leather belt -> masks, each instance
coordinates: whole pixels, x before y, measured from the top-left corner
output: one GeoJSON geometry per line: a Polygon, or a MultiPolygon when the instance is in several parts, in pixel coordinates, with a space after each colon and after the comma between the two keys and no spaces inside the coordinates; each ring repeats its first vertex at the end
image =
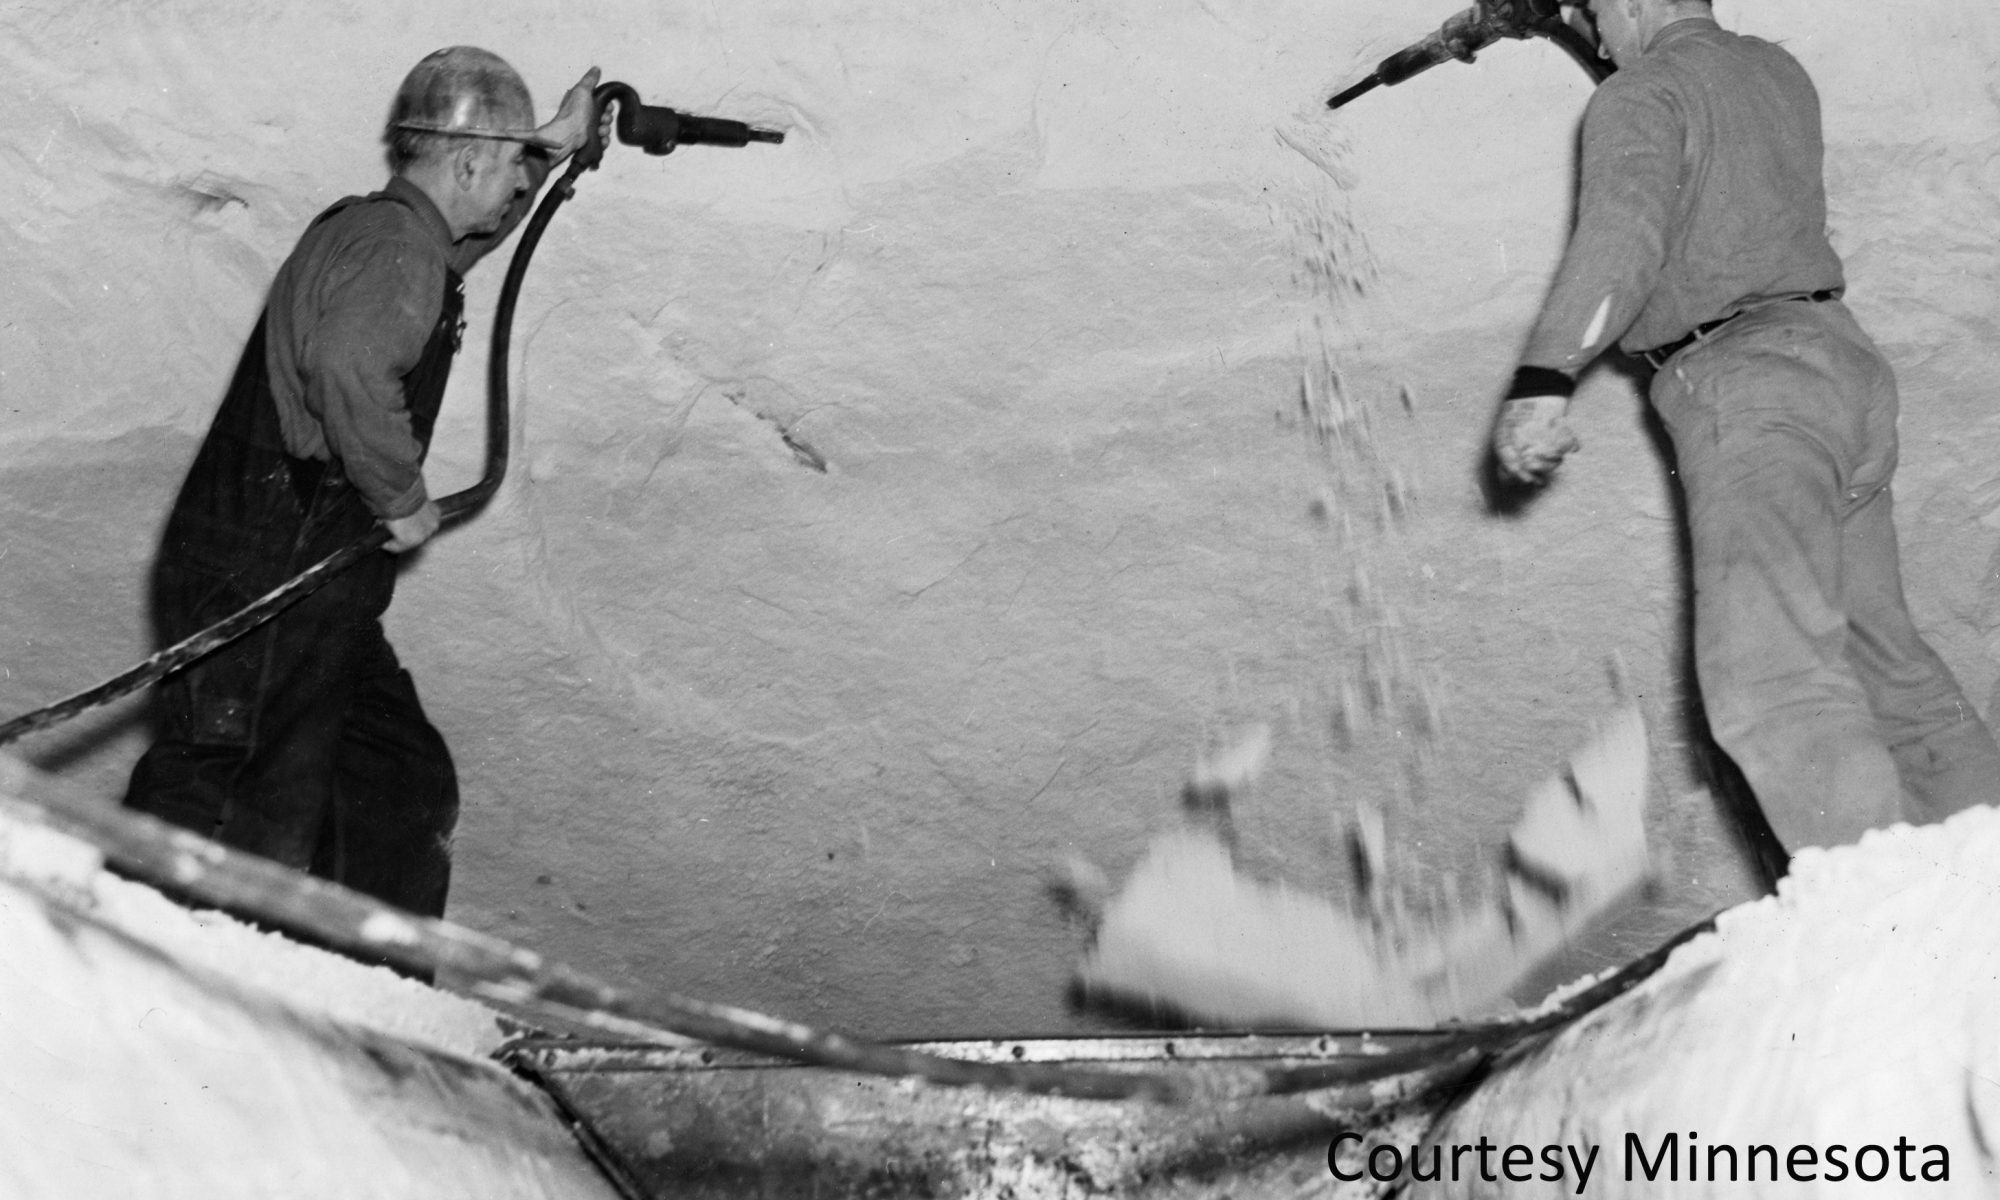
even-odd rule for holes
{"type": "MultiPolygon", "coordinates": [[[[1741,309],[1726,316],[1700,324],[1685,336],[1675,341],[1640,352],[1640,356],[1650,363],[1656,370],[1662,368],[1667,360],[1693,343],[1703,340],[1720,328],[1739,317],[1757,309],[1741,309]]],[[[1843,289],[1835,288],[1780,297],[1769,303],[1773,304],[1795,301],[1818,303],[1840,298],[1843,289]]],[[[1761,304],[1758,308],[1770,306],[1761,304]]]]}

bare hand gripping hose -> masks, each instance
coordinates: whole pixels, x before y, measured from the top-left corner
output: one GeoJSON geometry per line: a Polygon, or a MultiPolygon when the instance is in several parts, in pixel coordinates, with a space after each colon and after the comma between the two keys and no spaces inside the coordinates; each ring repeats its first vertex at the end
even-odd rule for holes
{"type": "MultiPolygon", "coordinates": [[[[1706,924],[1692,928],[1651,953],[1541,1012],[1506,1021],[1425,1031],[1407,1048],[1324,1063],[1228,1070],[1204,1079],[1158,1071],[1109,1070],[1046,1063],[969,1061],[856,1039],[765,1014],[661,992],[620,989],[502,940],[440,920],[417,917],[350,890],[183,831],[149,816],[109,805],[0,756],[0,794],[0,811],[84,839],[126,873],[337,947],[431,974],[461,991],[543,1012],[562,1024],[592,1027],[631,1038],[660,1030],[716,1045],[854,1072],[1084,1099],[1197,1103],[1343,1089],[1380,1102],[1379,1085],[1403,1079],[1402,1094],[1435,1094],[1463,1083],[1508,1048],[1574,1020],[1637,985],[1706,924]]],[[[388,540],[380,527],[235,614],[98,686],[0,725],[0,746],[137,691],[268,621],[388,540]]],[[[508,351],[515,303],[532,253],[556,209],[573,194],[575,178],[600,164],[603,149],[593,120],[588,141],[534,212],[513,255],[496,311],[488,378],[488,438],[485,474],[475,485],[438,502],[446,521],[469,515],[491,498],[505,474],[509,444],[508,351]]],[[[609,82],[595,90],[597,105],[618,104],[618,139],[661,156],[682,143],[734,146],[783,140],[781,133],[640,104],[633,88],[609,82]]]]}
{"type": "MultiPolygon", "coordinates": [[[[104,683],[0,725],[0,746],[134,693],[200,659],[267,622],[388,541],[388,530],[379,524],[366,535],[330,555],[232,615],[155,654],[104,683]]],[[[512,315],[526,266],[553,212],[573,193],[573,183],[581,168],[578,154],[567,171],[548,192],[522,234],[507,275],[496,314],[489,365],[487,455],[484,475],[473,485],[438,501],[442,521],[450,522],[476,511],[495,493],[505,474],[509,452],[509,410],[507,356],[512,315]]]]}
{"type": "MultiPolygon", "coordinates": [[[[206,656],[271,619],[389,540],[388,530],[378,526],[367,535],[331,555],[229,617],[161,651],[102,684],[0,724],[0,746],[125,697],[206,656]]],[[[509,450],[508,360],[514,309],[530,258],[555,211],[574,193],[575,179],[600,164],[604,148],[592,119],[587,144],[574,155],[567,170],[548,191],[522,233],[505,278],[496,310],[488,368],[488,430],[485,472],[475,485],[438,501],[443,521],[450,522],[477,511],[497,490],[506,472],[509,450]]],[[[635,90],[625,83],[602,83],[594,92],[597,110],[614,101],[618,107],[617,131],[621,141],[641,146],[648,154],[665,155],[682,143],[741,146],[751,141],[782,143],[783,133],[753,128],[739,121],[683,115],[670,108],[641,105],[635,90]]]]}

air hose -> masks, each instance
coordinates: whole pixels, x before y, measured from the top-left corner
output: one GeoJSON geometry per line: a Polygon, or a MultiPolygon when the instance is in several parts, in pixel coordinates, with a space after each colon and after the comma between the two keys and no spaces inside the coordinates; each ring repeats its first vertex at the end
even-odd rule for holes
{"type": "MultiPolygon", "coordinates": [[[[1229,1102],[1334,1089],[1364,1089],[1370,1096],[1400,1077],[1426,1093],[1457,1087],[1508,1049],[1562,1026],[1628,991],[1656,971],[1680,944],[1711,927],[1705,922],[1539,1012],[1495,1022],[1419,1031],[1405,1048],[1330,1062],[1243,1070],[1205,1081],[1159,1071],[1116,1071],[1047,1063],[972,1062],[854,1038],[756,1012],[661,992],[619,989],[520,947],[442,920],[416,917],[349,889],[214,843],[143,814],[104,806],[62,784],[0,761],[0,793],[36,790],[40,800],[0,798],[0,808],[88,841],[111,863],[129,873],[319,941],[443,977],[460,990],[626,1036],[659,1029],[705,1042],[847,1071],[1084,1099],[1136,1099],[1172,1104],[1229,1102]]],[[[232,615],[97,686],[0,725],[0,746],[128,695],[200,659],[276,616],[389,539],[380,527],[232,615]]],[[[582,172],[598,167],[604,148],[593,120],[587,141],[530,217],[511,261],[496,310],[488,372],[488,439],[485,472],[475,485],[438,501],[445,521],[473,514],[495,494],[506,472],[509,449],[508,357],[514,309],[529,261],[546,227],[582,172]]],[[[618,139],[660,156],[683,144],[731,146],[782,141],[782,133],[641,104],[631,86],[606,82],[593,93],[599,110],[616,103],[618,139]]]]}
{"type": "MultiPolygon", "coordinates": [[[[265,623],[389,541],[388,530],[380,526],[230,616],[157,653],[124,672],[92,688],[0,724],[0,746],[130,695],[197,661],[265,623]]],[[[573,194],[576,178],[600,164],[604,148],[595,119],[591,120],[586,144],[573,155],[566,171],[548,191],[524,229],[509,266],[496,309],[488,367],[488,435],[484,474],[474,485],[437,501],[443,522],[451,522],[473,514],[493,496],[505,476],[510,451],[508,363],[514,308],[534,250],[557,209],[573,194]]],[[[660,156],[683,144],[741,146],[753,141],[779,143],[784,134],[725,119],[690,116],[665,107],[643,105],[631,85],[611,81],[594,89],[595,114],[616,103],[618,139],[660,156]]]]}
{"type": "Polygon", "coordinates": [[[51,828],[95,847],[109,866],[289,933],[435,978],[448,989],[537,1014],[558,1028],[588,1029],[629,1041],[657,1040],[658,1032],[816,1066],[948,1086],[969,1086],[1077,1099],[1207,1106],[1306,1093],[1335,1094],[1365,1108],[1445,1095],[1472,1082],[1502,1055],[1559,1029],[1631,990],[1659,970],[1678,947],[1713,928],[1713,918],[1681,932],[1650,952],[1532,1012],[1508,1019],[1430,1029],[1381,1029],[1358,1033],[1380,1049],[1341,1055],[1329,1061],[1268,1065],[1180,1064],[1181,1069],[1131,1069],[1037,1061],[978,1061],[949,1057],[902,1045],[863,1040],[773,1015],[647,987],[619,987],[508,941],[441,919],[417,917],[364,894],[206,839],[142,813],[106,806],[76,786],[0,758],[0,814],[51,828]]]}

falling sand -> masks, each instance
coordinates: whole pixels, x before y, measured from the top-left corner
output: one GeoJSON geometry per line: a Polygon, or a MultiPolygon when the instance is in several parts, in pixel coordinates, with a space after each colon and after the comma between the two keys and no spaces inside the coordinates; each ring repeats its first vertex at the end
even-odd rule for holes
{"type": "Polygon", "coordinates": [[[1121,892],[1104,907],[1094,943],[1077,976],[1085,994],[1104,1001],[1172,1010],[1203,1025],[1235,1027],[1299,1026],[1331,1029],[1423,1026],[1492,1012],[1541,963],[1644,883],[1649,867],[1643,821],[1648,773],[1647,738],[1637,708],[1615,714],[1599,736],[1532,797],[1509,839],[1505,893],[1425,927],[1379,912],[1358,915],[1307,892],[1246,877],[1233,862],[1227,813],[1219,811],[1228,787],[1254,775],[1256,755],[1237,751],[1222,770],[1206,766],[1186,793],[1206,825],[1158,837],[1121,892]]]}

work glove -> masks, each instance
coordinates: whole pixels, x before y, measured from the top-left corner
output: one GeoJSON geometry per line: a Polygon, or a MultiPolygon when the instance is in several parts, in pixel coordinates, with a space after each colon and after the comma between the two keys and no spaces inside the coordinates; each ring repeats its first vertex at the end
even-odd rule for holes
{"type": "Polygon", "coordinates": [[[1571,382],[1559,373],[1525,368],[1517,376],[1516,385],[1500,406],[1490,439],[1498,469],[1503,479],[1519,484],[1544,485],[1568,454],[1580,448],[1581,442],[1566,420],[1571,382]],[[1535,384],[1546,384],[1550,390],[1534,390],[1535,384]],[[1555,377],[1545,381],[1535,377],[1545,375],[1555,377]]]}

